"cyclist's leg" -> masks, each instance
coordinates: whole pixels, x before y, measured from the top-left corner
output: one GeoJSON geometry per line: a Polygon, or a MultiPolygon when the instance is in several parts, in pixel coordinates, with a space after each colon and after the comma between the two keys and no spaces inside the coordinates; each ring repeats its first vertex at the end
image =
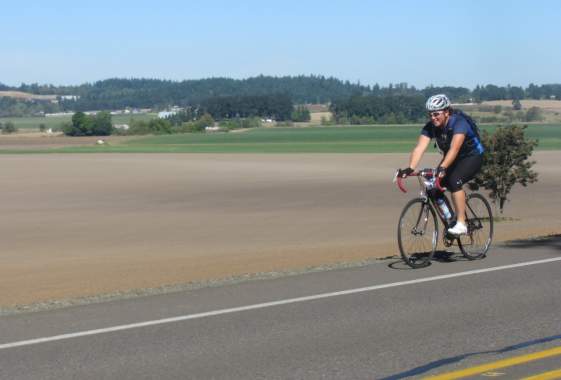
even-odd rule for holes
{"type": "Polygon", "coordinates": [[[460,190],[454,191],[452,193],[452,199],[457,217],[457,222],[461,222],[461,223],[465,224],[465,208],[466,198],[464,190],[461,187],[460,190]]]}
{"type": "Polygon", "coordinates": [[[462,186],[469,181],[474,178],[481,168],[482,162],[482,156],[476,155],[457,159],[447,172],[445,179],[445,184],[452,194],[452,199],[458,222],[465,224],[465,212],[466,196],[462,186]]]}

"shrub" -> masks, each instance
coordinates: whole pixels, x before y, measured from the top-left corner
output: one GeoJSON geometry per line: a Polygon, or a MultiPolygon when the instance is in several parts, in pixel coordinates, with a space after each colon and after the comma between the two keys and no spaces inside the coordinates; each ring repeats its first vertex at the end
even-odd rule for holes
{"type": "Polygon", "coordinates": [[[256,128],[261,127],[262,123],[260,118],[256,117],[249,118],[241,118],[225,119],[220,122],[220,127],[230,130],[246,128],[256,128]]]}
{"type": "Polygon", "coordinates": [[[4,123],[5,124],[1,127],[2,129],[2,134],[11,134],[17,132],[18,129],[17,128],[13,122],[9,121],[8,121],[4,123]]]}
{"type": "Polygon", "coordinates": [[[499,127],[492,136],[485,131],[482,131],[482,140],[485,150],[482,169],[475,179],[472,187],[482,186],[489,191],[494,203],[498,202],[502,214],[504,205],[508,198],[511,188],[517,183],[524,186],[537,181],[537,173],[531,170],[531,168],[535,162],[527,160],[531,155],[534,148],[537,144],[537,140],[527,139],[523,132],[527,127],[526,125],[521,127],[517,126],[499,127]]]}
{"type": "Polygon", "coordinates": [[[545,119],[542,112],[541,108],[537,107],[531,107],[527,112],[525,116],[525,121],[529,122],[536,121],[541,121],[545,119]]]}
{"type": "Polygon", "coordinates": [[[164,119],[152,119],[147,122],[143,120],[132,121],[129,129],[125,134],[132,135],[160,134],[169,134],[173,133],[173,128],[171,124],[168,120],[164,119]]]}

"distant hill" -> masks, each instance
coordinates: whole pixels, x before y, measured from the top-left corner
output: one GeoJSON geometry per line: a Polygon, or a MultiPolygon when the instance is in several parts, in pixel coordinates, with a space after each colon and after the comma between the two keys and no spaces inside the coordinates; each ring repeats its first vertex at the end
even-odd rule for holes
{"type": "Polygon", "coordinates": [[[65,103],[66,107],[79,110],[98,109],[115,109],[127,107],[148,108],[164,108],[171,105],[184,106],[198,104],[207,99],[216,97],[245,96],[288,95],[294,103],[326,103],[338,98],[371,92],[370,87],[346,82],[333,78],[327,78],[319,76],[278,77],[261,76],[242,80],[227,78],[214,78],[195,80],[187,80],[179,82],[150,79],[109,79],[72,88],[64,88],[64,92],[80,96],[78,100],[65,103]]]}
{"type": "Polygon", "coordinates": [[[358,96],[374,96],[378,97],[395,96],[421,96],[425,98],[436,93],[446,93],[454,103],[479,102],[483,101],[513,99],[536,99],[561,100],[561,84],[530,85],[526,88],[511,86],[502,87],[489,84],[471,90],[465,87],[444,86],[440,87],[429,86],[423,89],[418,89],[405,83],[390,84],[386,87],[365,85],[319,75],[308,75],[276,77],[261,75],[245,79],[216,78],[176,81],[156,79],[114,78],[72,86],[61,86],[30,84],[23,84],[18,87],[10,87],[0,83],[0,111],[0,115],[33,114],[45,112],[102,110],[111,110],[129,108],[142,108],[163,109],[173,106],[198,106],[210,99],[225,97],[248,97],[276,95],[288,96],[294,104],[328,104],[358,96]],[[63,98],[59,104],[55,104],[56,98],[63,98]]]}
{"type": "Polygon", "coordinates": [[[107,109],[119,109],[127,107],[146,108],[164,108],[171,105],[183,106],[197,104],[206,99],[223,96],[255,96],[280,94],[289,96],[296,103],[327,103],[335,99],[355,95],[366,94],[372,92],[370,86],[365,86],[329,77],[310,75],[312,76],[287,76],[283,77],[259,76],[245,79],[217,78],[177,81],[154,79],[127,79],[115,78],[74,86],[58,86],[33,84],[27,85],[23,84],[17,88],[11,88],[0,84],[0,90],[25,92],[36,95],[76,95],[79,99],[63,101],[64,108],[78,110],[107,109]]]}

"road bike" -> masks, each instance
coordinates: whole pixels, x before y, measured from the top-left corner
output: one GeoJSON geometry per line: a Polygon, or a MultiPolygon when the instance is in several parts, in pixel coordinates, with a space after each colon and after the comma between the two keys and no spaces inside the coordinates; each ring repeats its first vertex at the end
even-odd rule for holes
{"type": "MultiPolygon", "coordinates": [[[[448,228],[454,225],[456,219],[449,199],[436,174],[436,169],[427,168],[410,174],[418,178],[420,186],[420,196],[409,201],[404,207],[399,219],[398,228],[398,243],[401,256],[405,263],[413,268],[421,268],[429,265],[436,251],[439,239],[439,219],[443,226],[442,233],[442,240],[445,248],[457,244],[463,256],[470,260],[484,258],[492,242],[493,234],[493,215],[488,201],[479,193],[473,192],[466,195],[466,215],[467,235],[454,236],[447,233],[448,228]]],[[[401,191],[407,192],[400,177],[396,174],[394,178],[401,191]]]]}

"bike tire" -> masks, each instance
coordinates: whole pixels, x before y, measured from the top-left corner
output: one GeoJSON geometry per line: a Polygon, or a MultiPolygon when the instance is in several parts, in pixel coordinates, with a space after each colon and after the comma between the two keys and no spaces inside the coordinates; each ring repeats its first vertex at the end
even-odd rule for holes
{"type": "Polygon", "coordinates": [[[428,266],[435,252],[438,241],[438,220],[434,209],[424,198],[416,198],[409,201],[405,206],[400,216],[398,226],[398,244],[401,256],[404,262],[412,268],[419,268],[428,266]]]}
{"type": "Polygon", "coordinates": [[[457,242],[462,253],[467,259],[472,260],[479,259],[485,257],[491,244],[493,238],[494,228],[493,217],[491,207],[488,202],[481,194],[473,193],[466,198],[466,224],[468,228],[468,233],[459,237],[457,242]]]}

